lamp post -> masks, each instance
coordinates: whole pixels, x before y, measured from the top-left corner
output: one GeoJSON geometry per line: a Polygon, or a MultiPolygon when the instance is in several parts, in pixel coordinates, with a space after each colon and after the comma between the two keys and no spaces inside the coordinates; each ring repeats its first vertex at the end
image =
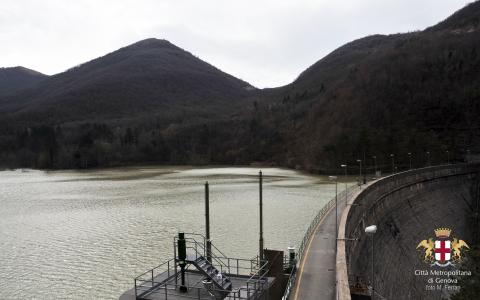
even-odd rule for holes
{"type": "Polygon", "coordinates": [[[394,156],[394,154],[390,154],[391,159],[392,163],[392,174],[396,173],[395,172],[394,156]]]}
{"type": "Polygon", "coordinates": [[[409,170],[413,169],[412,168],[412,153],[410,152],[408,153],[409,159],[409,170]]]}
{"type": "Polygon", "coordinates": [[[329,176],[329,180],[334,181],[335,181],[335,254],[337,251],[337,247],[338,229],[338,210],[337,206],[338,188],[337,189],[338,183],[337,176],[329,176]]]}
{"type": "Polygon", "coordinates": [[[357,162],[359,163],[359,186],[361,186],[362,182],[361,184],[362,172],[362,160],[358,159],[357,158],[357,162]]]}
{"type": "Polygon", "coordinates": [[[372,157],[374,160],[374,175],[375,173],[374,177],[376,177],[377,171],[377,167],[376,156],[372,156],[372,157]]]}
{"type": "Polygon", "coordinates": [[[372,225],[365,228],[365,232],[366,234],[371,236],[372,238],[372,279],[372,294],[371,299],[373,300],[374,298],[374,274],[375,276],[374,269],[374,236],[377,230],[377,226],[376,225],[372,225]]]}
{"type": "Polygon", "coordinates": [[[430,152],[428,151],[426,151],[427,159],[427,166],[430,166],[430,152]]]}
{"type": "Polygon", "coordinates": [[[446,150],[447,158],[447,164],[450,164],[450,157],[449,150],[446,150]]]}
{"type": "Polygon", "coordinates": [[[342,164],[341,167],[345,169],[345,205],[347,205],[348,194],[347,187],[347,164],[342,164]]]}

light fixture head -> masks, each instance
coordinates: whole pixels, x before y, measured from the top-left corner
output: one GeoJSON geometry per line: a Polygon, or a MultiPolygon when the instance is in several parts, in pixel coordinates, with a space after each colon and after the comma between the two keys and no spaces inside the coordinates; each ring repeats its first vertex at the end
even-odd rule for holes
{"type": "Polygon", "coordinates": [[[370,234],[375,234],[377,230],[377,226],[376,225],[372,225],[365,228],[365,233],[370,234]]]}

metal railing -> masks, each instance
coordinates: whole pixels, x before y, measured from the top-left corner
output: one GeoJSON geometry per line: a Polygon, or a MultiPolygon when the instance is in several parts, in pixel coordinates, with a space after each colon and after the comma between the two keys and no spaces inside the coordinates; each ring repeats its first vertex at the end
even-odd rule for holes
{"type": "MultiPolygon", "coordinates": [[[[250,259],[236,258],[228,257],[212,244],[211,259],[210,263],[222,273],[243,276],[250,276],[265,270],[266,262],[260,264],[257,257],[250,259]],[[220,253],[220,256],[216,253],[220,253]]],[[[193,238],[185,237],[187,251],[190,250],[190,258],[198,259],[200,257],[207,258],[205,243],[199,242],[193,238]]],[[[185,235],[196,235],[202,237],[204,236],[200,234],[185,233],[185,235]]],[[[174,246],[175,246],[178,238],[174,237],[174,246]]]]}
{"type": "MultiPolygon", "coordinates": [[[[268,270],[268,261],[259,262],[258,258],[248,259],[234,258],[228,257],[212,244],[212,254],[210,263],[221,273],[227,276],[231,275],[236,276],[240,276],[244,278],[245,285],[239,288],[228,290],[223,290],[219,288],[214,288],[212,292],[227,295],[224,299],[232,299],[236,300],[247,299],[255,299],[264,292],[266,283],[268,284],[267,274],[268,270]],[[215,257],[213,250],[221,254],[215,257]]],[[[176,259],[174,258],[160,265],[141,274],[134,279],[135,287],[135,297],[140,298],[146,295],[157,294],[161,293],[167,300],[169,295],[173,298],[178,298],[178,279],[180,275],[180,268],[176,259]],[[175,280],[174,283],[169,283],[170,280],[175,280]]],[[[189,237],[185,237],[187,250],[190,250],[190,259],[206,258],[205,238],[201,234],[187,233],[189,235],[199,236],[203,238],[203,243],[197,241],[193,238],[189,237]]],[[[205,296],[205,287],[191,286],[187,286],[190,291],[188,295],[182,295],[183,298],[198,299],[211,299],[211,296],[205,296]]],[[[176,256],[176,248],[177,236],[174,240],[175,258],[176,256]]],[[[225,279],[222,276],[222,286],[225,279]]]]}
{"type": "Polygon", "coordinates": [[[176,264],[174,259],[173,259],[161,264],[145,272],[138,276],[134,279],[135,293],[136,298],[146,291],[155,288],[155,286],[160,284],[160,282],[155,282],[155,278],[161,274],[165,274],[166,278],[164,279],[169,279],[173,276],[177,276],[177,270],[173,268],[176,264]]]}
{"type": "MultiPolygon", "coordinates": [[[[336,198],[338,202],[345,198],[345,192],[348,198],[348,193],[351,193],[356,186],[350,186],[345,190],[340,193],[334,197],[321,208],[311,222],[301,242],[296,255],[296,261],[301,262],[303,258],[305,249],[317,226],[322,219],[329,211],[335,204],[336,198]]],[[[291,272],[287,284],[282,300],[287,300],[294,286],[296,278],[296,274],[297,268],[293,267],[291,272]]]]}
{"type": "MultiPolygon", "coordinates": [[[[264,288],[260,283],[256,289],[249,287],[243,287],[236,289],[232,291],[227,290],[215,289],[215,293],[223,293],[228,295],[223,299],[232,300],[249,300],[256,299],[264,292],[264,288]]],[[[164,283],[158,282],[159,285],[157,289],[149,291],[149,295],[159,295],[163,296],[163,299],[178,299],[178,292],[177,290],[178,286],[174,284],[164,283]]],[[[196,287],[192,286],[188,288],[190,293],[186,294],[182,294],[182,299],[212,300],[212,296],[205,292],[205,288],[201,287],[196,287]]]]}

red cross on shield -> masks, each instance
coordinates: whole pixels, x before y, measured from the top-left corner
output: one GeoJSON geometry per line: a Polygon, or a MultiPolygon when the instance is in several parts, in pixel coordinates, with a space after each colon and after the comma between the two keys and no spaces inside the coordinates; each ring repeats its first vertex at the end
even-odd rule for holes
{"type": "Polygon", "coordinates": [[[434,248],[435,256],[435,260],[442,262],[449,261],[451,258],[451,241],[449,240],[436,240],[435,243],[435,250],[434,248]]]}

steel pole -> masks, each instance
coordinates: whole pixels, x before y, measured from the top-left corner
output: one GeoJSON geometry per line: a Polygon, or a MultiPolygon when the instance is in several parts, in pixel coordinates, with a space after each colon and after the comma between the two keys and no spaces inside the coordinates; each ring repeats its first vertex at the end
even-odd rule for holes
{"type": "Polygon", "coordinates": [[[263,176],[262,171],[259,171],[259,208],[260,222],[259,243],[259,254],[260,262],[264,260],[264,250],[263,242],[264,244],[263,235],[263,185],[263,176]]]}
{"type": "Polygon", "coordinates": [[[393,166],[395,166],[394,162],[394,158],[392,155],[392,174],[396,173],[395,172],[395,167],[393,166]]]}
{"type": "Polygon", "coordinates": [[[209,262],[211,262],[212,261],[211,256],[211,250],[210,229],[209,208],[209,185],[208,180],[205,184],[205,218],[206,238],[206,257],[209,262]]]}
{"type": "Polygon", "coordinates": [[[359,163],[359,174],[358,183],[361,189],[362,181],[362,162],[360,159],[356,161],[359,163]]]}
{"type": "Polygon", "coordinates": [[[345,165],[345,205],[347,205],[348,199],[348,194],[347,179],[347,169],[348,165],[345,165]]]}
{"type": "Polygon", "coordinates": [[[372,300],[373,300],[375,295],[374,286],[375,285],[374,282],[375,275],[374,270],[374,235],[376,234],[372,234],[372,300]]]}
{"type": "Polygon", "coordinates": [[[335,230],[336,228],[335,233],[335,253],[337,253],[337,248],[338,230],[338,207],[337,203],[338,193],[338,180],[336,177],[335,182],[335,192],[336,190],[335,197],[335,230]]]}

